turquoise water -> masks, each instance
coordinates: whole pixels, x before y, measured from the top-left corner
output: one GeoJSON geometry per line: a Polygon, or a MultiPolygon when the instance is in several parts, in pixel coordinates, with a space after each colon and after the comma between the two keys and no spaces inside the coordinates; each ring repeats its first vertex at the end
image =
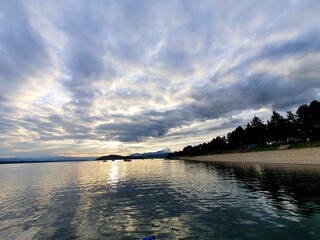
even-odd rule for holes
{"type": "Polygon", "coordinates": [[[210,239],[319,239],[320,233],[320,167],[285,167],[280,165],[268,166],[257,164],[214,164],[178,161],[158,160],[135,160],[131,162],[113,161],[17,164],[0,164],[0,239],[139,239],[144,236],[155,235],[160,239],[177,239],[193,236],[199,236],[199,240],[210,239]]]}

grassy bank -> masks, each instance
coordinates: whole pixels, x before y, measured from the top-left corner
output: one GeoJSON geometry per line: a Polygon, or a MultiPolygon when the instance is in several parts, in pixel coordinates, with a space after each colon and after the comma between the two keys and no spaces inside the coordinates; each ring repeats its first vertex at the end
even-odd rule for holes
{"type": "Polygon", "coordinates": [[[311,148],[316,148],[320,147],[320,141],[316,141],[318,142],[311,142],[297,143],[290,145],[289,149],[296,149],[311,148]]]}
{"type": "MultiPolygon", "coordinates": [[[[316,148],[320,147],[320,141],[316,141],[318,142],[308,142],[294,143],[288,144],[288,148],[285,149],[297,149],[312,148],[316,148]]],[[[281,149],[282,144],[275,144],[273,145],[268,145],[258,146],[254,148],[250,149],[250,152],[255,152],[268,151],[277,150],[281,149]]]]}

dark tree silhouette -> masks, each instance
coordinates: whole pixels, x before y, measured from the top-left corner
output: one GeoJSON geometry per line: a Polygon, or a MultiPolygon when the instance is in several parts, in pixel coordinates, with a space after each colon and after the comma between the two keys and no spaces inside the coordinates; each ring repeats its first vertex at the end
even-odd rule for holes
{"type": "Polygon", "coordinates": [[[268,136],[268,140],[272,142],[273,141],[279,142],[282,143],[287,141],[288,134],[287,133],[286,122],[285,118],[275,111],[273,111],[273,115],[271,117],[270,121],[268,121],[267,126],[268,136]]]}
{"type": "Polygon", "coordinates": [[[319,140],[320,138],[320,102],[315,100],[311,102],[309,106],[307,105],[303,105],[299,107],[297,111],[298,119],[303,137],[312,140],[319,140]]]}
{"type": "Polygon", "coordinates": [[[297,111],[299,128],[301,132],[302,136],[302,137],[306,139],[310,134],[311,127],[312,123],[311,122],[311,118],[309,108],[307,104],[300,106],[297,111]]]}
{"type": "Polygon", "coordinates": [[[254,116],[252,120],[250,126],[252,127],[250,128],[251,134],[251,143],[254,144],[264,144],[266,140],[266,126],[262,121],[261,119],[256,116],[254,116]]]}
{"type": "Polygon", "coordinates": [[[287,111],[286,122],[287,133],[289,142],[293,142],[297,141],[301,139],[301,132],[299,131],[298,120],[297,115],[296,115],[292,112],[291,111],[287,111]]]}
{"type": "Polygon", "coordinates": [[[302,105],[297,109],[296,114],[288,110],[286,117],[281,116],[278,112],[274,111],[269,121],[265,125],[259,117],[254,116],[251,122],[247,124],[245,128],[239,126],[234,130],[227,134],[227,137],[218,137],[214,138],[209,142],[200,144],[196,146],[187,146],[181,151],[175,152],[170,154],[169,157],[180,156],[191,156],[208,154],[213,153],[218,153],[238,149],[244,149],[250,147],[250,145],[264,145],[269,142],[278,144],[283,143],[312,140],[320,140],[320,102],[315,100],[308,105],[306,104],[302,105]]]}
{"type": "Polygon", "coordinates": [[[245,133],[245,130],[240,126],[238,126],[235,130],[227,134],[228,141],[230,148],[234,149],[241,148],[247,144],[245,133]]]}

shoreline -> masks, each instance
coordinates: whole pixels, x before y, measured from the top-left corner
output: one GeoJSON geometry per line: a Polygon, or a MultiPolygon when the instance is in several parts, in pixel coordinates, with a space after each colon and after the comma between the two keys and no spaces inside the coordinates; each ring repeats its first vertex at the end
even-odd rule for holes
{"type": "Polygon", "coordinates": [[[207,155],[191,157],[180,157],[181,160],[195,161],[206,162],[218,162],[241,163],[250,163],[273,164],[312,165],[316,165],[320,166],[320,148],[305,148],[303,149],[295,149],[277,150],[257,152],[237,153],[231,153],[211,155],[207,155]]]}

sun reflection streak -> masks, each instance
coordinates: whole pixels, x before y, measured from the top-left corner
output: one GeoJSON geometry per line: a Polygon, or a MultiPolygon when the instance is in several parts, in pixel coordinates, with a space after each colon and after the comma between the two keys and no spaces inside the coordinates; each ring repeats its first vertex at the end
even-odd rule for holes
{"type": "Polygon", "coordinates": [[[117,161],[113,161],[109,172],[109,181],[113,184],[117,184],[119,181],[119,168],[118,163],[117,161]]]}

